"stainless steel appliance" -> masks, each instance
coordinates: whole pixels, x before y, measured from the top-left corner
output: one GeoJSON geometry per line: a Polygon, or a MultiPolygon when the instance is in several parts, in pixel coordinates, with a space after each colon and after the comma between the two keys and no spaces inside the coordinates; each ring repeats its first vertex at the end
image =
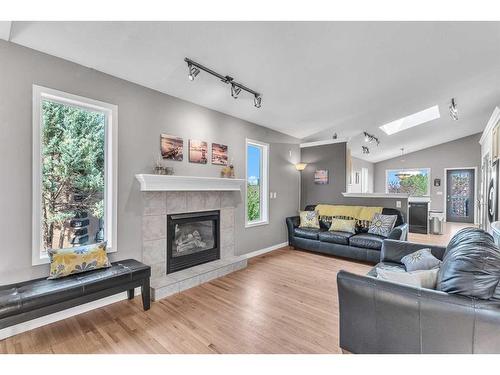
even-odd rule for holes
{"type": "Polygon", "coordinates": [[[488,214],[488,218],[490,223],[494,222],[498,220],[498,185],[499,165],[499,161],[497,160],[493,162],[491,170],[491,176],[490,181],[488,187],[487,206],[488,214]]]}

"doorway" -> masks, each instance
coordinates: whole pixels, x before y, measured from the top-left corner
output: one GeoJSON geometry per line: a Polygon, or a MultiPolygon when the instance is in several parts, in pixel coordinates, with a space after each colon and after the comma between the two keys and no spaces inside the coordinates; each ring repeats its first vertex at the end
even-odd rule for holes
{"type": "Polygon", "coordinates": [[[460,168],[455,169],[446,169],[446,221],[449,222],[470,223],[474,223],[475,219],[475,184],[476,172],[475,168],[460,168]]]}

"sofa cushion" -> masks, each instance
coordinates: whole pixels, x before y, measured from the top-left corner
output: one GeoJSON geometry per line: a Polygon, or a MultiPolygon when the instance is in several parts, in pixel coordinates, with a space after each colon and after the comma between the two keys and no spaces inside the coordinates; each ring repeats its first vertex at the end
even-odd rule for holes
{"type": "Polygon", "coordinates": [[[446,250],[438,276],[437,289],[448,293],[454,293],[466,296],[482,299],[489,299],[493,297],[500,280],[500,251],[495,244],[492,236],[480,229],[476,228],[464,228],[458,232],[450,241],[446,250]]]}
{"type": "Polygon", "coordinates": [[[408,272],[401,272],[397,269],[396,271],[379,268],[377,271],[377,278],[383,280],[400,284],[408,285],[420,288],[435,289],[437,278],[438,269],[424,270],[420,270],[408,272]]]}
{"type": "Polygon", "coordinates": [[[322,230],[314,228],[304,228],[296,227],[298,228],[294,228],[294,232],[295,236],[308,239],[317,240],[318,240],[318,234],[323,231],[322,230]]]}
{"type": "Polygon", "coordinates": [[[375,213],[369,226],[368,233],[379,235],[386,237],[388,237],[394,226],[397,219],[397,215],[386,215],[375,213]]]}
{"type": "Polygon", "coordinates": [[[349,238],[349,244],[356,247],[374,249],[379,251],[382,247],[384,237],[379,235],[367,233],[360,233],[353,236],[349,238]]]}
{"type": "Polygon", "coordinates": [[[334,218],[333,217],[331,225],[329,229],[330,231],[339,232],[348,232],[354,234],[356,233],[356,220],[350,220],[334,218]]]}
{"type": "Polygon", "coordinates": [[[332,243],[347,245],[349,244],[349,238],[353,236],[354,234],[349,232],[335,231],[328,231],[324,232],[320,232],[318,235],[319,240],[323,242],[327,242],[332,243]]]}

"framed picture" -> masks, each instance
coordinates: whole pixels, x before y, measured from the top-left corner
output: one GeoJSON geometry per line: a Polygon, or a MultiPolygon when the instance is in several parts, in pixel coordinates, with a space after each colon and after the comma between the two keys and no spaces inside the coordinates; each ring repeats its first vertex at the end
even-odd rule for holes
{"type": "Polygon", "coordinates": [[[328,176],[328,170],[316,170],[314,174],[314,183],[319,184],[327,184],[329,183],[328,176]]]}
{"type": "Polygon", "coordinates": [[[203,141],[195,140],[189,140],[189,162],[203,164],[207,164],[208,160],[207,155],[208,157],[208,147],[207,142],[203,141]]]}
{"type": "Polygon", "coordinates": [[[229,146],[220,144],[214,143],[212,143],[212,164],[226,166],[228,165],[228,147],[229,146]]]}
{"type": "Polygon", "coordinates": [[[161,154],[163,159],[178,161],[183,161],[183,140],[182,138],[165,134],[161,134],[161,154]]]}

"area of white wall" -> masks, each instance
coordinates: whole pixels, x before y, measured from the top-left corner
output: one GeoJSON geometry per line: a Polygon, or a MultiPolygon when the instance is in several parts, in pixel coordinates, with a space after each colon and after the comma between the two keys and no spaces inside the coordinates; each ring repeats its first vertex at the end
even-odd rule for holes
{"type": "Polygon", "coordinates": [[[361,180],[363,179],[362,172],[363,168],[367,168],[367,182],[366,180],[367,188],[367,193],[372,193],[374,188],[374,163],[353,157],[352,158],[352,173],[353,175],[351,180],[352,182],[349,192],[361,192],[361,186],[363,183],[361,180]],[[355,182],[354,175],[356,172],[360,173],[360,180],[359,186],[355,186],[355,182]]]}
{"type": "MultiPolygon", "coordinates": [[[[32,227],[31,223],[32,163],[31,147],[32,141],[32,85],[35,84],[118,105],[118,252],[112,255],[112,260],[141,257],[141,227],[142,201],[139,185],[134,176],[138,173],[150,173],[159,154],[160,134],[165,133],[183,137],[186,151],[188,139],[199,139],[228,145],[230,158],[234,164],[237,178],[245,178],[245,139],[249,138],[270,143],[270,191],[277,193],[276,198],[270,200],[269,225],[244,229],[244,199],[238,204],[235,215],[235,241],[237,254],[243,254],[285,242],[287,238],[284,218],[296,214],[299,187],[299,174],[293,165],[300,160],[299,140],[264,127],[199,106],[65,60],[0,40],[0,86],[1,98],[0,147],[2,154],[0,161],[0,170],[6,181],[0,187],[0,205],[4,213],[0,216],[0,234],[5,243],[0,249],[0,284],[47,276],[48,270],[47,265],[31,266],[31,251],[32,227]]],[[[219,176],[220,166],[189,163],[186,153],[184,161],[167,163],[179,175],[219,176]]],[[[233,105],[247,105],[236,101],[233,105]]]]}

